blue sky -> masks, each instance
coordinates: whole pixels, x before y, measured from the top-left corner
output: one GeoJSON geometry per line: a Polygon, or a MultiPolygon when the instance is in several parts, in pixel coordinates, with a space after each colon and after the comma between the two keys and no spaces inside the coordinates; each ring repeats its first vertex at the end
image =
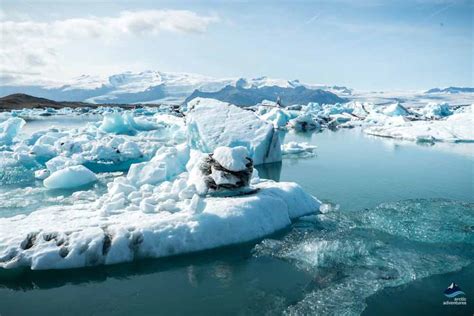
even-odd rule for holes
{"type": "Polygon", "coordinates": [[[343,85],[363,90],[422,89],[440,86],[473,86],[473,26],[474,2],[433,0],[403,1],[370,0],[356,1],[343,0],[327,1],[170,1],[10,1],[2,0],[0,6],[1,31],[0,70],[3,81],[20,80],[35,83],[46,79],[63,80],[83,74],[108,75],[125,71],[160,70],[198,73],[218,77],[256,77],[265,75],[276,78],[299,79],[304,82],[343,85]]]}

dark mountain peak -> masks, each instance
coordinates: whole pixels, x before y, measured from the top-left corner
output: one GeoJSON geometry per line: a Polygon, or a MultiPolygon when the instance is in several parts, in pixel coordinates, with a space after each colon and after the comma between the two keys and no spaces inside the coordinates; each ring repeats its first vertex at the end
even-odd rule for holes
{"type": "Polygon", "coordinates": [[[90,106],[90,104],[79,102],[61,102],[50,100],[45,98],[37,97],[31,95],[20,93],[14,93],[0,98],[0,110],[10,110],[28,108],[47,108],[45,107],[54,108],[73,107],[90,106]]]}

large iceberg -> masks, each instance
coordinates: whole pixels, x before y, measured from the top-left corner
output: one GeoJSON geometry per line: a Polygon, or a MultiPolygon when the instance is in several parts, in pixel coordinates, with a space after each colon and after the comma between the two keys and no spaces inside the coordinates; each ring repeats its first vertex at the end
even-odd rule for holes
{"type": "MultiPolygon", "coordinates": [[[[29,267],[33,270],[74,268],[131,261],[137,258],[152,257],[163,257],[193,252],[255,240],[287,227],[296,218],[317,212],[321,203],[315,198],[304,192],[300,186],[294,183],[279,183],[260,179],[255,171],[250,181],[242,185],[247,186],[251,184],[251,190],[231,197],[214,196],[198,190],[196,180],[202,159],[209,156],[196,151],[190,151],[185,143],[175,147],[159,149],[152,160],[132,166],[128,175],[115,178],[108,186],[108,192],[93,202],[47,207],[29,214],[0,219],[0,268],[29,267]]],[[[248,160],[246,147],[227,148],[219,147],[213,154],[221,167],[230,172],[242,172],[242,162],[248,160]]],[[[84,178],[84,166],[68,166],[58,170],[45,180],[45,185],[63,188],[84,178]],[[82,174],[74,174],[80,169],[82,174]]],[[[251,164],[246,163],[245,170],[252,169],[251,164]]]]}
{"type": "Polygon", "coordinates": [[[218,146],[227,146],[231,147],[242,146],[246,147],[255,165],[266,163],[281,161],[281,146],[279,137],[273,126],[261,120],[251,111],[245,110],[231,104],[211,99],[200,98],[196,98],[188,103],[189,111],[186,116],[188,128],[189,142],[192,147],[198,149],[203,152],[213,152],[218,146]]]}

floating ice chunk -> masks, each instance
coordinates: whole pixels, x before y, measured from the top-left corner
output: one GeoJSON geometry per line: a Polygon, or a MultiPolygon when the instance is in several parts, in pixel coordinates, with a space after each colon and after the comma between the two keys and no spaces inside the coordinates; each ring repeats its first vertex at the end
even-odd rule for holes
{"type": "Polygon", "coordinates": [[[43,145],[39,144],[40,145],[33,145],[31,149],[31,153],[41,160],[48,160],[54,157],[58,154],[56,150],[52,145],[48,145],[44,144],[43,145]]]}
{"type": "Polygon", "coordinates": [[[300,154],[305,155],[313,155],[315,150],[318,147],[309,144],[306,142],[299,143],[297,142],[289,142],[286,144],[282,145],[282,151],[283,155],[296,155],[300,154]]]}
{"type": "Polygon", "coordinates": [[[288,126],[298,131],[306,131],[320,129],[321,127],[319,123],[313,119],[312,115],[308,113],[305,113],[293,119],[288,122],[288,126]]]}
{"type": "Polygon", "coordinates": [[[117,112],[109,113],[104,114],[103,120],[99,128],[104,131],[109,133],[120,134],[129,134],[134,131],[133,124],[133,119],[128,116],[123,116],[117,112]]]}
{"type": "Polygon", "coordinates": [[[390,116],[406,116],[410,114],[405,107],[398,103],[394,103],[386,107],[383,111],[384,114],[390,116]]]}
{"type": "Polygon", "coordinates": [[[43,182],[45,186],[50,189],[70,189],[82,186],[96,181],[97,179],[96,175],[92,171],[81,165],[63,168],[53,173],[47,178],[43,182]]]}
{"type": "Polygon", "coordinates": [[[392,126],[388,125],[370,127],[365,129],[364,132],[371,135],[403,139],[414,141],[424,141],[428,140],[433,141],[460,142],[474,142],[474,124],[473,111],[474,105],[471,105],[469,111],[461,113],[456,113],[443,120],[433,121],[414,121],[392,126]]]}
{"type": "Polygon", "coordinates": [[[147,117],[135,117],[136,109],[135,112],[127,111],[121,113],[117,112],[105,113],[102,121],[99,127],[102,131],[109,133],[118,134],[134,134],[138,131],[148,131],[158,129],[162,124],[156,119],[160,117],[158,116],[151,119],[147,117]]]}
{"type": "Polygon", "coordinates": [[[420,112],[429,118],[439,118],[449,116],[453,114],[452,110],[450,108],[448,103],[440,103],[442,104],[436,103],[430,103],[420,110],[420,112]]]}
{"type": "Polygon", "coordinates": [[[259,119],[253,112],[245,110],[230,104],[211,99],[199,98],[195,98],[188,104],[191,109],[188,113],[187,118],[189,143],[192,147],[208,153],[213,152],[217,147],[224,146],[232,147],[243,146],[247,148],[251,157],[256,165],[270,162],[281,161],[281,153],[279,136],[271,125],[259,119]]]}
{"type": "Polygon", "coordinates": [[[13,140],[21,130],[22,128],[26,123],[23,119],[16,117],[12,117],[1,123],[0,124],[0,145],[3,144],[8,145],[12,144],[13,140]]]}
{"type": "Polygon", "coordinates": [[[246,166],[249,161],[248,160],[249,155],[248,150],[242,146],[238,146],[233,148],[227,147],[219,147],[214,150],[213,157],[221,166],[229,170],[234,171],[239,171],[244,170],[247,168],[246,166]]]}

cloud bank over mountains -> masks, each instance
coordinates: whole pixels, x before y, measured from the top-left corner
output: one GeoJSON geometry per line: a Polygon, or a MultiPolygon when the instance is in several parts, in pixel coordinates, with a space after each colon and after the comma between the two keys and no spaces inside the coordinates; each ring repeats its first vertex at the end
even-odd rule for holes
{"type": "Polygon", "coordinates": [[[2,83],[20,79],[22,75],[29,77],[46,73],[53,70],[62,62],[61,58],[56,49],[73,41],[88,40],[97,40],[108,42],[142,36],[158,36],[163,32],[170,32],[180,34],[196,34],[205,32],[209,25],[219,21],[219,17],[215,15],[200,15],[195,12],[186,10],[142,10],[140,11],[122,11],[117,16],[101,17],[92,16],[81,18],[60,19],[51,21],[37,21],[29,19],[15,20],[9,20],[7,15],[1,14],[0,27],[2,42],[0,49],[0,70],[2,83]]]}

